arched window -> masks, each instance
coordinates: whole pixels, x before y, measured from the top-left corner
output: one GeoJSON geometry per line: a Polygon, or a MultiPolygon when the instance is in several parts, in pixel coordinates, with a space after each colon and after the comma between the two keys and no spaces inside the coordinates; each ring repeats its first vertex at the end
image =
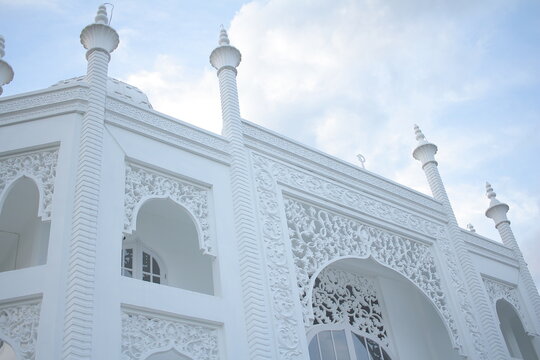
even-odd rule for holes
{"type": "Polygon", "coordinates": [[[534,360],[539,360],[529,337],[524,330],[521,320],[511,304],[505,300],[501,299],[496,302],[496,308],[500,323],[500,327],[508,349],[510,354],[513,359],[534,360]]]}
{"type": "Polygon", "coordinates": [[[126,234],[122,249],[121,273],[125,276],[211,295],[214,295],[213,270],[213,258],[203,253],[199,246],[199,241],[197,229],[195,222],[187,210],[170,199],[149,199],[141,206],[137,214],[136,227],[132,234],[126,234]]]}
{"type": "Polygon", "coordinates": [[[378,342],[365,336],[356,333],[347,328],[337,328],[330,330],[323,330],[314,335],[309,344],[309,352],[310,360],[392,360],[388,354],[378,342]]]}
{"type": "Polygon", "coordinates": [[[157,254],[145,246],[139,241],[129,241],[124,237],[122,253],[122,275],[125,276],[159,284],[166,284],[167,274],[166,274],[164,265],[157,254]]]}
{"type": "Polygon", "coordinates": [[[22,177],[14,183],[3,201],[2,208],[0,214],[0,271],[8,271],[33,266],[46,264],[49,237],[50,221],[43,222],[38,216],[39,193],[36,185],[33,180],[27,177],[22,177]]]}
{"type": "Polygon", "coordinates": [[[17,360],[17,358],[15,352],[11,346],[6,342],[0,339],[0,360],[17,360]]]}

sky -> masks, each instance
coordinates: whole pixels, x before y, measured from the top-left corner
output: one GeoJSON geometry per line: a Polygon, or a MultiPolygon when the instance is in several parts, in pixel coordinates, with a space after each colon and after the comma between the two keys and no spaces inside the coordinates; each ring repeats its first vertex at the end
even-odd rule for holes
{"type": "MultiPolygon", "coordinates": [[[[508,217],[537,285],[540,281],[540,7],[539,1],[499,0],[355,0],[254,0],[188,1],[158,0],[150,1],[120,0],[114,2],[111,24],[119,33],[120,45],[112,54],[109,75],[138,87],[146,93],[155,110],[217,133],[222,132],[218,84],[215,72],[207,58],[216,46],[221,23],[228,30],[231,43],[242,52],[242,62],[237,70],[241,115],[246,119],[359,166],[356,154],[363,154],[368,170],[430,195],[429,187],[419,163],[410,156],[415,144],[413,125],[418,124],[428,139],[437,145],[439,168],[460,226],[472,223],[478,234],[500,241],[492,220],[484,216],[488,201],[485,195],[485,181],[491,182],[500,200],[510,205],[508,217]]],[[[86,73],[85,51],[79,41],[80,30],[93,21],[99,2],[87,0],[0,0],[1,15],[0,32],[6,39],[6,60],[15,70],[15,79],[4,87],[4,96],[45,88],[61,80],[86,73]]]]}

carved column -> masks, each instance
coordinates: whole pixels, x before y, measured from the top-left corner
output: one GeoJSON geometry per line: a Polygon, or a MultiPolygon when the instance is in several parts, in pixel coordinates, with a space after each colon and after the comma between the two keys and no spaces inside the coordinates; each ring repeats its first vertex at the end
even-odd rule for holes
{"type": "Polygon", "coordinates": [[[508,359],[509,355],[496,322],[492,315],[489,300],[483,286],[481,276],[474,266],[473,262],[467,249],[450,202],[447,194],[434,157],[437,151],[437,146],[427,141],[417,125],[415,126],[416,138],[418,141],[418,145],[413,152],[413,157],[421,162],[434,198],[442,203],[446,213],[449,225],[449,231],[452,239],[451,244],[457,256],[466,284],[466,286],[471,297],[475,314],[464,314],[464,316],[471,316],[476,317],[484,336],[485,350],[488,354],[477,353],[475,358],[486,358],[491,360],[500,359],[508,359]]]}
{"type": "Polygon", "coordinates": [[[88,62],[86,78],[89,88],[88,108],[83,117],[81,129],[72,224],[72,230],[69,248],[68,273],[66,296],[62,359],[92,359],[92,342],[94,299],[94,287],[97,229],[101,175],[105,104],[107,91],[107,76],[110,54],[117,46],[119,42],[118,34],[109,26],[105,6],[101,5],[94,23],[84,28],[80,36],[81,42],[87,51],[86,55],[88,62]]]}
{"type": "Polygon", "coordinates": [[[5,50],[4,52],[5,47],[4,42],[5,42],[4,38],[0,34],[0,96],[3,92],[2,86],[9,84],[12,80],[14,76],[14,73],[12,68],[7,62],[2,59],[5,54],[5,50]]]}
{"type": "Polygon", "coordinates": [[[487,182],[486,187],[487,196],[490,200],[490,205],[486,212],[486,217],[493,219],[496,229],[499,231],[503,244],[512,249],[519,264],[519,285],[523,285],[522,289],[532,306],[535,318],[534,323],[536,328],[540,320],[540,297],[522,253],[516,240],[506,215],[509,209],[508,205],[496,199],[496,194],[490,184],[487,182]]]}
{"type": "Polygon", "coordinates": [[[252,180],[250,176],[249,159],[243,137],[236,80],[236,68],[241,60],[241,54],[237,49],[229,45],[229,40],[226,32],[223,28],[220,35],[219,46],[210,54],[210,62],[217,71],[219,82],[223,124],[223,134],[230,141],[231,165],[231,182],[235,229],[240,260],[240,270],[243,304],[245,311],[245,318],[250,359],[267,359],[272,358],[273,348],[273,342],[266,298],[265,276],[263,271],[261,251],[255,223],[256,213],[254,206],[254,195],[252,191],[252,180]]]}

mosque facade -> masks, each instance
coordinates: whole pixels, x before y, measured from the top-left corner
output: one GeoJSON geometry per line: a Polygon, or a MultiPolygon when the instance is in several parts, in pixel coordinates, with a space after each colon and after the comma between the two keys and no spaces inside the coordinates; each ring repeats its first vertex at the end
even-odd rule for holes
{"type": "MultiPolygon", "coordinates": [[[[540,298],[506,215],[509,207],[498,199],[490,184],[486,185],[486,216],[492,219],[502,239],[495,241],[459,227],[438,169],[436,148],[415,125],[416,146],[412,151],[432,190],[430,197],[240,118],[236,77],[241,57],[223,29],[210,58],[219,82],[223,124],[223,135],[211,133],[154,110],[146,96],[138,89],[108,76],[108,65],[119,42],[118,33],[110,26],[104,5],[100,7],[94,22],[82,29],[81,38],[88,64],[86,74],[37,91],[0,98],[0,360],[114,359],[131,360],[239,359],[384,360],[477,360],[540,359],[540,298]]],[[[4,58],[4,40],[0,38],[0,86],[8,85],[15,73],[4,58]]]]}

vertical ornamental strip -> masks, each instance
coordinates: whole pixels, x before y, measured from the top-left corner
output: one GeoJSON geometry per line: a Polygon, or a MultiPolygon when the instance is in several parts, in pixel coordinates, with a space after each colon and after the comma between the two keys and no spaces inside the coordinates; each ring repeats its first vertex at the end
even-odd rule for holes
{"type": "MultiPolygon", "coordinates": [[[[533,323],[537,325],[540,320],[540,297],[522,253],[517,242],[510,226],[510,221],[508,220],[506,215],[509,210],[509,206],[496,199],[496,194],[490,184],[486,182],[486,190],[487,196],[490,200],[489,208],[487,209],[485,214],[489,218],[493,219],[495,226],[499,233],[502,240],[503,244],[512,249],[519,264],[519,281],[524,287],[524,291],[533,307],[534,314],[536,318],[533,323]]],[[[540,330],[536,329],[537,333],[540,330]]]]}
{"type": "MultiPolygon", "coordinates": [[[[481,330],[484,336],[484,341],[490,360],[501,360],[508,359],[508,352],[504,346],[504,342],[494,318],[493,318],[489,300],[485,291],[484,292],[482,281],[479,273],[475,268],[467,249],[447,194],[434,157],[437,151],[437,145],[428,142],[416,124],[415,127],[415,132],[418,145],[413,152],[413,157],[422,163],[422,167],[425,173],[434,198],[442,203],[446,213],[449,224],[449,229],[452,240],[452,245],[460,263],[467,287],[469,293],[473,300],[473,308],[480,320],[481,330]]],[[[485,356],[478,353],[476,357],[481,356],[485,356]]]]}
{"type": "Polygon", "coordinates": [[[5,39],[0,34],[0,96],[3,92],[2,86],[10,83],[14,77],[14,73],[12,68],[7,62],[3,60],[5,53],[5,39]]]}
{"type": "Polygon", "coordinates": [[[250,359],[265,359],[272,358],[272,341],[265,297],[266,293],[261,253],[254,220],[257,216],[254,207],[254,197],[248,164],[248,156],[244,143],[240,114],[236,80],[237,68],[241,60],[241,54],[236,48],[230,45],[226,31],[222,29],[220,34],[219,47],[213,50],[210,56],[210,63],[216,69],[219,82],[223,124],[223,134],[230,141],[231,165],[231,182],[235,229],[240,259],[240,271],[243,303],[245,311],[245,319],[250,359]]]}
{"type": "Polygon", "coordinates": [[[88,107],[82,119],[75,189],[71,239],[70,241],[62,355],[62,359],[92,359],[92,336],[94,297],[95,264],[99,199],[101,175],[105,104],[107,91],[107,76],[110,54],[117,46],[119,42],[118,34],[109,25],[105,6],[101,4],[94,22],[83,29],[80,36],[82,45],[87,49],[86,57],[88,62],[86,79],[89,87],[88,107]]]}

